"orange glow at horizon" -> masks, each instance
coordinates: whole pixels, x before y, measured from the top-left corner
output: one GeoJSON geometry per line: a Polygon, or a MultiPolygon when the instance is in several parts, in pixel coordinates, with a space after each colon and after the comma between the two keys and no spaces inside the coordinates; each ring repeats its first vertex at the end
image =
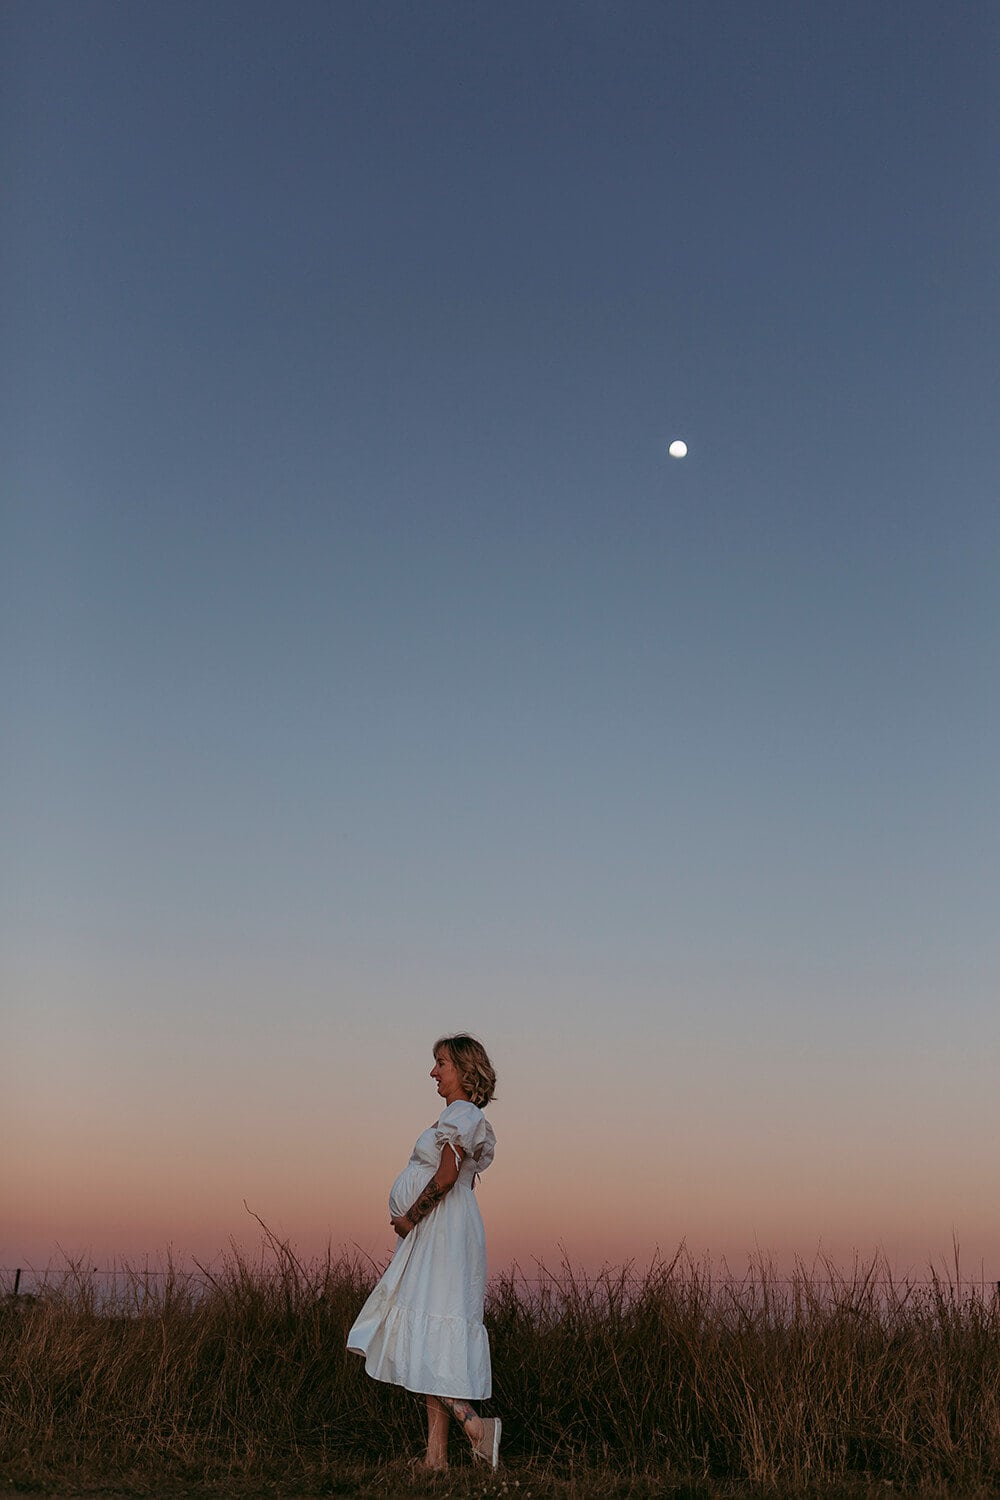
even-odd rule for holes
{"type": "MultiPolygon", "coordinates": [[[[996,1212],[986,1200],[970,1215],[968,1189],[983,1165],[970,1159],[960,1177],[912,1173],[893,1180],[879,1161],[814,1175],[790,1153],[749,1177],[740,1155],[699,1158],[698,1173],[653,1172],[640,1155],[622,1163],[615,1143],[591,1150],[588,1170],[553,1170],[528,1140],[514,1141],[479,1183],[491,1268],[575,1265],[592,1271],[606,1264],[648,1265],[655,1257],[670,1260],[682,1245],[693,1258],[727,1262],[734,1271],[758,1255],[786,1269],[824,1256],[843,1266],[883,1251],[900,1269],[917,1274],[952,1261],[953,1236],[960,1242],[967,1271],[982,1264],[988,1279],[1000,1272],[996,1212]],[[952,1197],[955,1219],[940,1209],[952,1197]]],[[[229,1156],[200,1162],[189,1141],[183,1153],[149,1149],[137,1158],[120,1149],[98,1152],[91,1136],[81,1154],[63,1143],[44,1165],[25,1155],[7,1169],[5,1262],[40,1265],[81,1254],[101,1263],[176,1255],[215,1259],[235,1246],[257,1248],[264,1234],[253,1215],[307,1258],[358,1252],[382,1261],[394,1246],[384,1196],[401,1162],[385,1138],[371,1143],[370,1171],[356,1154],[344,1153],[335,1163],[308,1156],[289,1161],[281,1150],[242,1162],[238,1172],[229,1156]]]]}
{"type": "MultiPolygon", "coordinates": [[[[752,1070],[739,1037],[712,1045],[646,1030],[643,1046],[597,1022],[525,1047],[513,1026],[491,1046],[500,1076],[499,1098],[489,1107],[499,1149],[479,1188],[492,1269],[562,1260],[588,1267],[672,1257],[678,1246],[740,1266],[757,1253],[787,1266],[825,1254],[842,1264],[883,1251],[905,1270],[949,1263],[956,1238],[967,1266],[1000,1278],[1000,1208],[981,1185],[992,1180],[993,1081],[986,1051],[973,1058],[948,1046],[872,1049],[855,1057],[828,1047],[798,1054],[782,1041],[757,1046],[752,1070]]],[[[2,1264],[37,1264],[85,1250],[99,1261],[167,1253],[215,1258],[232,1244],[257,1247],[263,1234],[252,1213],[307,1257],[358,1250],[379,1260],[392,1252],[386,1197],[418,1134],[440,1111],[429,1075],[434,1028],[409,1015],[390,1045],[332,1017],[302,1034],[249,1018],[234,1040],[205,1026],[196,1047],[182,1045],[167,1011],[149,1023],[139,1058],[126,1032],[76,1046],[70,1026],[40,1034],[6,1100],[12,1116],[32,1123],[3,1165],[2,1264]]]]}

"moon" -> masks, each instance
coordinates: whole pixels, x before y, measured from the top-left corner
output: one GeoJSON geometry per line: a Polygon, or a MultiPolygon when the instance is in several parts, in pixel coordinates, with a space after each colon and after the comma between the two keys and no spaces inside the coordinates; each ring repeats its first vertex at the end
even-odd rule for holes
{"type": "Polygon", "coordinates": [[[681,459],[685,457],[688,451],[687,444],[682,440],[677,439],[672,441],[669,446],[668,452],[671,457],[677,459],[681,459]]]}

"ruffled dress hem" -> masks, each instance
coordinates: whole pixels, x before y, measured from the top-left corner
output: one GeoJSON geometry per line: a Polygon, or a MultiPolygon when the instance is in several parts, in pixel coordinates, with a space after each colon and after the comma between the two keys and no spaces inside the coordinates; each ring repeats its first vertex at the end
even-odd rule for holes
{"type": "Polygon", "coordinates": [[[377,1319],[377,1325],[363,1347],[357,1335],[365,1336],[360,1322],[352,1332],[357,1340],[348,1344],[348,1351],[364,1357],[366,1373],[376,1380],[400,1386],[413,1393],[473,1400],[487,1400],[492,1392],[491,1382],[482,1378],[490,1364],[488,1336],[484,1327],[460,1318],[421,1313],[407,1307],[389,1307],[377,1319]]]}

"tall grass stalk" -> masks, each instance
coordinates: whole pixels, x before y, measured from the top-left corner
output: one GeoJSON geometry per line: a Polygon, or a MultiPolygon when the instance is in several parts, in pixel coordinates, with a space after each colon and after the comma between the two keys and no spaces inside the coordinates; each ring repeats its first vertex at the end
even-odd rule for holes
{"type": "MultiPolygon", "coordinates": [[[[860,1483],[970,1491],[1000,1488],[1000,1303],[995,1293],[938,1277],[925,1284],[898,1282],[880,1260],[844,1273],[828,1263],[783,1279],[763,1260],[737,1281],[681,1254],[669,1263],[609,1269],[593,1280],[564,1265],[558,1274],[505,1274],[492,1283],[486,1312],[495,1364],[493,1410],[503,1414],[505,1459],[552,1475],[595,1472],[705,1484],[730,1482],[794,1493],[860,1483]]],[[[31,1298],[7,1296],[0,1306],[0,1474],[8,1482],[284,1484],[301,1490],[326,1488],[345,1467],[391,1464],[420,1449],[422,1402],[367,1378],[360,1359],[345,1352],[346,1332],[375,1278],[372,1266],[348,1257],[306,1263],[270,1235],[258,1260],[236,1251],[197,1285],[170,1264],[164,1276],[126,1269],[114,1292],[73,1264],[31,1298]]]]}

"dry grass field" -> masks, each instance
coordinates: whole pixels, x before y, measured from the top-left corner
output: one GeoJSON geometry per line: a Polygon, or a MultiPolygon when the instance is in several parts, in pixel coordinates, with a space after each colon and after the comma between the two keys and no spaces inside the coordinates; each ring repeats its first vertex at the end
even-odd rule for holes
{"type": "Polygon", "coordinates": [[[470,1464],[456,1435],[450,1473],[429,1483],[410,1476],[407,1460],[421,1448],[421,1401],[372,1381],[344,1347],[345,1334],[374,1278],[374,1269],[348,1258],[304,1264],[285,1245],[273,1240],[259,1261],[234,1253],[209,1281],[124,1270],[113,1289],[71,1266],[32,1297],[6,1297],[0,1307],[0,1492],[385,1496],[422,1494],[572,1499],[786,1495],[1000,1494],[1000,1303],[994,1291],[947,1280],[896,1284],[878,1261],[844,1275],[829,1265],[784,1280],[762,1263],[737,1282],[683,1256],[639,1273],[625,1267],[588,1280],[564,1267],[556,1276],[505,1276],[492,1284],[487,1313],[494,1358],[494,1399],[486,1409],[504,1415],[504,1467],[496,1477],[470,1464]]]}

